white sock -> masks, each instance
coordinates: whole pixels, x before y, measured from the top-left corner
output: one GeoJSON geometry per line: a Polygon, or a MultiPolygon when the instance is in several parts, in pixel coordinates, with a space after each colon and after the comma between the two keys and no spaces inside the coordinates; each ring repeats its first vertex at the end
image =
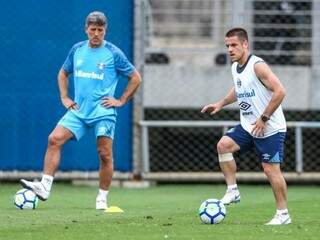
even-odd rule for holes
{"type": "Polygon", "coordinates": [[[41,181],[41,182],[45,188],[46,190],[50,192],[53,182],[54,177],[49,175],[43,174],[41,181]]]}
{"type": "Polygon", "coordinates": [[[288,209],[277,209],[276,212],[276,214],[283,215],[289,214],[288,213],[288,209]]]}
{"type": "Polygon", "coordinates": [[[232,184],[234,185],[228,185],[227,188],[229,190],[238,190],[237,184],[232,184]]]}
{"type": "Polygon", "coordinates": [[[109,191],[107,190],[99,189],[98,196],[106,199],[109,191]]]}

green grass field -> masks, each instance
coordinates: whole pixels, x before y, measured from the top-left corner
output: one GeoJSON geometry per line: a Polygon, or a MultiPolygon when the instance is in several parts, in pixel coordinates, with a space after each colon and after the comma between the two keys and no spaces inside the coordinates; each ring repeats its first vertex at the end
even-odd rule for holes
{"type": "Polygon", "coordinates": [[[227,215],[224,221],[218,225],[206,225],[201,223],[197,214],[201,202],[206,199],[214,197],[219,198],[224,193],[225,187],[221,185],[162,185],[145,189],[135,189],[113,188],[109,196],[109,205],[115,205],[120,207],[126,212],[110,214],[94,209],[96,192],[96,187],[76,186],[58,183],[54,185],[51,197],[48,201],[40,203],[36,210],[17,210],[12,203],[13,194],[21,187],[16,184],[0,184],[0,240],[15,239],[33,240],[42,239],[84,239],[88,240],[101,239],[204,239],[234,240],[239,239],[247,240],[254,239],[260,240],[286,239],[319,239],[318,234],[320,227],[320,188],[313,186],[289,186],[289,210],[294,224],[283,226],[264,226],[264,223],[271,219],[275,211],[274,201],[271,189],[268,185],[249,186],[240,184],[241,198],[241,203],[227,207],[227,215]]]}

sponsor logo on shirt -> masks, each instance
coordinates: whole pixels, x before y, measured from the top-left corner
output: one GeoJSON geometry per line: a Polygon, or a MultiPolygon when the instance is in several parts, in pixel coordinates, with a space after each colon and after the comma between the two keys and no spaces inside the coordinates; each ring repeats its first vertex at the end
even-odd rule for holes
{"type": "Polygon", "coordinates": [[[254,97],[255,95],[254,89],[250,89],[252,90],[249,92],[245,91],[240,93],[238,92],[236,92],[236,95],[239,100],[239,98],[250,97],[254,97]]]}
{"type": "Polygon", "coordinates": [[[104,73],[98,74],[94,72],[85,72],[81,70],[76,70],[75,72],[75,76],[81,78],[89,78],[99,80],[103,80],[104,78],[104,73]]]}

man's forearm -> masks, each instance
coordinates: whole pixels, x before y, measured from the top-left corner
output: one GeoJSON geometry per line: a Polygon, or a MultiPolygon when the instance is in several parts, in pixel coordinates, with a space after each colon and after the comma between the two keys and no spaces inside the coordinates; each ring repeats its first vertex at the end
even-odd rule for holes
{"type": "Polygon", "coordinates": [[[233,103],[236,102],[237,98],[236,100],[235,91],[233,87],[229,92],[224,98],[220,100],[221,104],[223,107],[233,103]]]}
{"type": "Polygon", "coordinates": [[[120,97],[120,101],[124,103],[126,103],[134,94],[138,88],[141,82],[141,78],[139,73],[137,72],[136,72],[131,76],[130,77],[127,87],[124,92],[122,96],[120,97]]]}
{"type": "Polygon", "coordinates": [[[272,99],[270,101],[268,105],[264,111],[263,114],[268,116],[270,117],[278,107],[279,107],[283,100],[285,96],[285,94],[284,90],[280,90],[278,91],[273,93],[272,99]]]}
{"type": "Polygon", "coordinates": [[[58,85],[60,94],[60,98],[62,99],[68,97],[68,75],[62,70],[60,70],[58,76],[58,85]]]}

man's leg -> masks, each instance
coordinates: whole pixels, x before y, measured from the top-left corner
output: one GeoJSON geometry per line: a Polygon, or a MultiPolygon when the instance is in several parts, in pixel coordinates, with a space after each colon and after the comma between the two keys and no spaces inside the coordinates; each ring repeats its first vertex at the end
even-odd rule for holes
{"type": "Polygon", "coordinates": [[[274,195],[276,203],[277,208],[276,213],[272,219],[266,225],[282,225],[291,223],[291,219],[288,212],[287,205],[287,186],[284,178],[281,172],[280,165],[282,163],[283,159],[284,144],[285,138],[285,133],[278,133],[265,138],[255,138],[254,143],[256,150],[260,158],[264,172],[268,179],[271,185],[274,195]]]}
{"type": "Polygon", "coordinates": [[[112,138],[101,136],[102,137],[98,137],[97,143],[98,147],[98,153],[100,161],[99,178],[99,192],[96,201],[96,209],[106,209],[107,207],[107,196],[112,179],[113,173],[113,167],[112,146],[113,142],[112,138]]]}
{"type": "Polygon", "coordinates": [[[60,156],[62,147],[66,141],[73,137],[73,134],[67,129],[59,125],[57,125],[48,138],[48,144],[46,154],[45,154],[43,175],[41,182],[32,182],[21,179],[20,181],[23,187],[33,190],[41,200],[46,200],[49,196],[53,180],[54,175],[59,165],[60,161],[60,156]]]}
{"type": "Polygon", "coordinates": [[[277,209],[287,209],[287,187],[286,182],[281,172],[280,168],[280,164],[279,164],[262,163],[263,168],[266,175],[272,187],[276,202],[277,209]]]}
{"type": "Polygon", "coordinates": [[[236,164],[234,159],[233,158],[232,154],[240,149],[238,145],[229,137],[227,136],[223,136],[220,140],[217,145],[217,149],[219,156],[219,164],[222,171],[224,175],[227,185],[231,185],[236,184],[236,164]]]}
{"type": "Polygon", "coordinates": [[[227,186],[227,190],[225,195],[224,196],[221,200],[223,203],[227,205],[234,202],[239,202],[240,200],[240,194],[237,187],[236,178],[236,163],[234,159],[232,154],[240,149],[240,147],[236,144],[234,140],[227,136],[223,136],[220,140],[217,145],[218,155],[219,153],[219,164],[222,171],[224,175],[227,186]]]}
{"type": "Polygon", "coordinates": [[[73,137],[73,135],[69,130],[62,126],[58,125],[57,125],[48,138],[48,145],[47,150],[45,155],[44,166],[44,174],[51,176],[55,176],[54,175],[59,165],[61,156],[61,149],[62,147],[66,142],[67,141],[73,137]]]}
{"type": "Polygon", "coordinates": [[[277,209],[276,214],[273,219],[269,222],[266,224],[271,225],[280,225],[287,224],[291,223],[291,219],[288,212],[287,205],[287,187],[286,182],[281,172],[280,168],[280,164],[262,163],[263,168],[266,175],[271,185],[274,195],[277,209]]]}

